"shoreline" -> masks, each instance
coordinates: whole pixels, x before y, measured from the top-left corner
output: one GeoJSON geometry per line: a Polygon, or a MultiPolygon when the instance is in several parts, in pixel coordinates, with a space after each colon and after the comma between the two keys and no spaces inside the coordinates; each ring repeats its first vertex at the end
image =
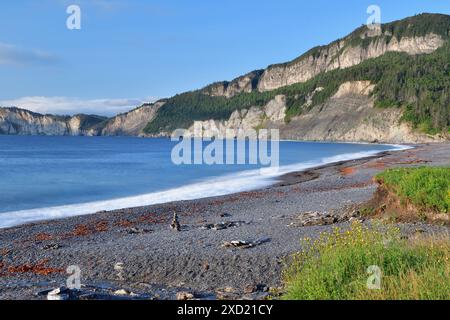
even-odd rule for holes
{"type": "MultiPolygon", "coordinates": [[[[384,153],[370,158],[346,161],[284,176],[282,182],[264,189],[202,199],[131,208],[55,220],[49,220],[0,230],[0,299],[46,299],[41,293],[65,285],[67,278],[65,271],[68,266],[77,265],[81,270],[82,293],[86,299],[110,298],[117,299],[175,299],[178,292],[191,291],[200,299],[220,299],[225,293],[230,298],[262,299],[268,296],[266,288],[277,289],[282,285],[282,272],[287,258],[301,248],[300,239],[307,237],[314,238],[337,227],[347,227],[350,219],[347,214],[371,199],[376,189],[372,178],[377,173],[389,167],[427,165],[449,165],[450,144],[419,145],[414,149],[384,153]],[[317,212],[320,219],[317,224],[302,227],[297,223],[311,212],[317,212]],[[245,249],[224,247],[224,243],[239,240],[255,243],[254,247],[245,249]],[[178,214],[181,225],[181,232],[172,231],[169,226],[174,212],[178,214]],[[137,294],[116,296],[115,291],[120,289],[137,294]],[[337,222],[329,222],[325,219],[330,213],[339,218],[337,222]],[[123,274],[118,274],[116,267],[119,262],[123,265],[123,274]],[[248,294],[247,286],[263,287],[248,294]],[[9,272],[23,269],[25,265],[27,272],[9,272]]],[[[417,223],[399,225],[405,234],[413,234],[418,231],[431,234],[448,232],[449,228],[417,223]]]]}
{"type": "MultiPolygon", "coordinates": [[[[92,202],[70,204],[57,206],[6,212],[2,213],[6,215],[19,216],[23,215],[24,222],[18,223],[6,223],[6,225],[0,225],[0,230],[35,223],[69,218],[113,211],[131,209],[137,207],[159,205],[184,201],[193,201],[236,194],[264,189],[286,184],[285,180],[290,181],[291,184],[306,181],[304,175],[300,174],[331,166],[336,166],[356,160],[362,160],[383,157],[390,152],[396,152],[408,150],[415,148],[413,145],[383,144],[382,145],[394,148],[392,150],[380,151],[364,151],[352,153],[341,154],[334,156],[319,159],[311,162],[307,161],[284,166],[284,168],[305,164],[305,168],[275,175],[267,175],[265,185],[221,194],[214,194],[205,197],[177,199],[173,199],[161,202],[156,202],[137,206],[119,206],[112,203],[116,203],[129,201],[140,202],[146,202],[143,198],[170,193],[200,185],[210,183],[220,178],[225,178],[232,175],[227,175],[220,177],[213,177],[196,183],[179,186],[170,189],[120,198],[100,200],[92,202]],[[41,214],[40,211],[48,211],[47,215],[53,215],[56,217],[50,218],[33,218],[41,214]],[[320,163],[325,159],[331,159],[335,157],[350,157],[349,159],[320,163]],[[80,208],[87,207],[94,207],[98,206],[96,212],[80,208]],[[82,212],[67,214],[63,213],[78,210],[82,212]],[[374,153],[370,155],[359,157],[362,153],[374,153]],[[302,176],[298,181],[292,177],[297,177],[302,176]],[[310,167],[306,164],[315,162],[310,167]],[[109,202],[109,208],[107,207],[109,202]]],[[[251,172],[253,170],[245,170],[237,173],[251,172]]],[[[291,141],[294,142],[306,142],[304,141],[291,141]]],[[[335,143],[333,142],[322,142],[325,143],[335,143]]]]}

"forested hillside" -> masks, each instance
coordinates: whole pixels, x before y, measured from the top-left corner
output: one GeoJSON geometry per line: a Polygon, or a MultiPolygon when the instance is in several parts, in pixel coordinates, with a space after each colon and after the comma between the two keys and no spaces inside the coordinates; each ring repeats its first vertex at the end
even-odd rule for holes
{"type": "MultiPolygon", "coordinates": [[[[342,83],[349,81],[368,80],[376,85],[373,96],[377,108],[403,108],[403,121],[409,122],[418,130],[431,134],[449,130],[450,120],[449,116],[450,100],[450,16],[442,15],[424,14],[383,25],[381,29],[385,41],[390,41],[394,36],[398,39],[425,35],[430,33],[441,36],[446,42],[442,47],[430,54],[411,55],[399,52],[389,52],[379,57],[367,60],[353,67],[324,72],[305,82],[295,84],[268,91],[261,92],[257,90],[250,92],[242,92],[230,98],[206,94],[205,89],[181,94],[167,100],[166,104],[159,111],[156,117],[143,131],[148,134],[156,134],[162,132],[169,132],[177,128],[189,128],[194,121],[213,119],[221,120],[228,119],[233,111],[248,108],[252,106],[262,106],[281,93],[287,96],[286,122],[313,107],[324,102],[334,94],[342,83]],[[311,98],[313,103],[305,103],[311,98]]],[[[377,37],[363,37],[368,28],[364,26],[356,30],[346,38],[345,46],[368,46],[370,42],[376,41],[377,37]]],[[[303,58],[307,55],[316,55],[321,52],[318,46],[297,59],[303,58]]]]}
{"type": "Polygon", "coordinates": [[[354,67],[323,73],[306,82],[292,85],[266,92],[241,93],[231,98],[208,96],[199,91],[188,92],[171,98],[159,112],[157,116],[145,129],[146,133],[157,133],[163,131],[167,132],[177,128],[187,128],[196,120],[216,119],[220,120],[228,118],[234,110],[248,108],[252,106],[262,106],[279,94],[287,95],[288,106],[286,121],[304,112],[306,108],[311,108],[325,101],[334,94],[342,83],[349,81],[368,80],[376,85],[374,92],[375,106],[379,108],[403,108],[404,112],[403,120],[411,123],[416,128],[424,132],[433,133],[448,130],[450,123],[450,44],[448,40],[445,45],[433,53],[426,55],[410,55],[403,53],[390,52],[378,58],[368,60],[354,67]],[[310,96],[312,96],[312,104],[304,104],[310,96]],[[311,95],[318,88],[324,88],[313,95],[311,95]]]}

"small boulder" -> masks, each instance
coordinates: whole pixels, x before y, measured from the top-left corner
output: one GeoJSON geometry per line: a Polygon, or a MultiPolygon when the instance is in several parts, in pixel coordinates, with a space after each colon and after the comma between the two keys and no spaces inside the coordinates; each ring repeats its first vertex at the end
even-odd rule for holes
{"type": "Polygon", "coordinates": [[[130,294],[130,292],[124,289],[118,289],[120,290],[116,290],[114,293],[114,295],[123,296],[131,295],[130,294]]]}
{"type": "Polygon", "coordinates": [[[65,287],[61,287],[50,291],[50,292],[47,293],[47,300],[54,301],[58,301],[69,300],[70,298],[70,289],[69,289],[65,287]]]}
{"type": "Polygon", "coordinates": [[[176,300],[182,301],[183,300],[189,300],[194,299],[195,295],[189,292],[183,291],[182,292],[178,292],[176,295],[176,300]]]}

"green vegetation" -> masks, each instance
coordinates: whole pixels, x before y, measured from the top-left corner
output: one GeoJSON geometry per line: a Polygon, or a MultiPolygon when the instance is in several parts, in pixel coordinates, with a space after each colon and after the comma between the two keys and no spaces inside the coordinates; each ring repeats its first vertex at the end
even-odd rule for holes
{"type": "Polygon", "coordinates": [[[99,124],[107,120],[107,118],[105,117],[93,115],[89,115],[80,114],[75,116],[78,116],[80,119],[80,128],[89,128],[99,124]]]}
{"type": "MultiPolygon", "coordinates": [[[[199,90],[178,95],[168,100],[166,105],[161,108],[157,116],[143,131],[150,133],[157,133],[161,131],[171,131],[177,128],[189,128],[195,120],[203,120],[212,119],[223,120],[228,118],[234,110],[244,109],[253,106],[263,106],[277,95],[282,94],[287,95],[287,108],[286,121],[307,111],[313,107],[324,102],[337,92],[340,85],[347,81],[369,80],[376,85],[374,92],[376,106],[382,108],[404,108],[402,120],[412,124],[415,129],[431,134],[448,131],[450,127],[450,40],[445,45],[431,54],[414,56],[392,52],[375,59],[371,59],[353,67],[320,74],[308,81],[261,93],[256,91],[249,93],[243,93],[228,99],[224,97],[212,97],[199,90]],[[308,98],[312,96],[312,104],[304,105],[308,98]],[[318,88],[323,88],[323,90],[312,93],[318,88]]],[[[450,17],[443,15],[421,15],[384,25],[382,30],[391,32],[392,36],[386,37],[386,42],[393,36],[400,38],[404,36],[418,36],[432,32],[448,38],[450,26],[450,17]]],[[[359,36],[362,31],[359,29],[348,37],[356,39],[350,45],[358,45],[357,41],[367,41],[359,36]]],[[[314,48],[306,54],[320,54],[320,48],[314,48]]]]}
{"type": "Polygon", "coordinates": [[[449,213],[450,209],[450,168],[425,167],[419,168],[412,168],[390,169],[376,176],[379,183],[389,192],[394,193],[404,204],[412,204],[420,210],[441,213],[449,213]]]}
{"type": "Polygon", "coordinates": [[[271,100],[274,94],[268,93],[260,93],[256,92],[240,94],[230,99],[223,97],[215,97],[203,94],[199,91],[194,91],[174,96],[175,97],[169,99],[165,105],[159,111],[156,118],[148,124],[144,131],[148,133],[157,133],[161,131],[172,131],[178,128],[188,128],[193,124],[194,120],[200,121],[212,119],[226,119],[230,117],[233,111],[248,108],[252,106],[260,106],[264,105],[271,100]]]}
{"type": "Polygon", "coordinates": [[[354,223],[348,231],[337,229],[332,233],[322,235],[316,240],[305,239],[304,250],[294,255],[290,264],[284,274],[286,289],[285,300],[311,300],[315,299],[338,300],[367,299],[371,300],[444,299],[450,299],[450,243],[448,238],[438,239],[423,239],[408,240],[401,237],[398,229],[385,226],[374,226],[369,229],[358,223],[354,223]],[[379,289],[370,289],[367,285],[369,277],[368,270],[372,266],[377,266],[381,272],[380,285],[379,289]]]}
{"type": "MultiPolygon", "coordinates": [[[[415,16],[381,25],[381,30],[383,35],[383,39],[387,42],[390,42],[393,37],[397,38],[399,40],[407,36],[407,38],[424,36],[431,33],[445,37],[449,37],[450,25],[450,18],[448,15],[436,14],[420,14],[415,16]],[[386,38],[385,35],[389,35],[386,38]]],[[[367,47],[371,41],[376,40],[381,38],[381,36],[368,38],[361,37],[367,30],[366,26],[364,25],[347,37],[347,46],[358,46],[367,47]]]]}

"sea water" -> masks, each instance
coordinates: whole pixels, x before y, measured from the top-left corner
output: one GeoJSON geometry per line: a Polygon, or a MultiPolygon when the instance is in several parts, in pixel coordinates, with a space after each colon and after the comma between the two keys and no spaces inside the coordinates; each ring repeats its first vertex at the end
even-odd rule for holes
{"type": "Polygon", "coordinates": [[[264,175],[259,164],[208,165],[204,164],[190,165],[175,165],[171,158],[171,152],[177,142],[173,142],[168,139],[147,139],[131,137],[57,137],[35,136],[0,136],[0,228],[8,227],[35,221],[87,214],[105,210],[111,210],[183,200],[188,200],[229,194],[241,191],[247,191],[269,186],[277,181],[281,175],[289,172],[298,171],[325,164],[370,156],[384,151],[402,149],[402,146],[388,145],[338,143],[316,143],[281,141],[279,147],[280,169],[264,175]]]}

